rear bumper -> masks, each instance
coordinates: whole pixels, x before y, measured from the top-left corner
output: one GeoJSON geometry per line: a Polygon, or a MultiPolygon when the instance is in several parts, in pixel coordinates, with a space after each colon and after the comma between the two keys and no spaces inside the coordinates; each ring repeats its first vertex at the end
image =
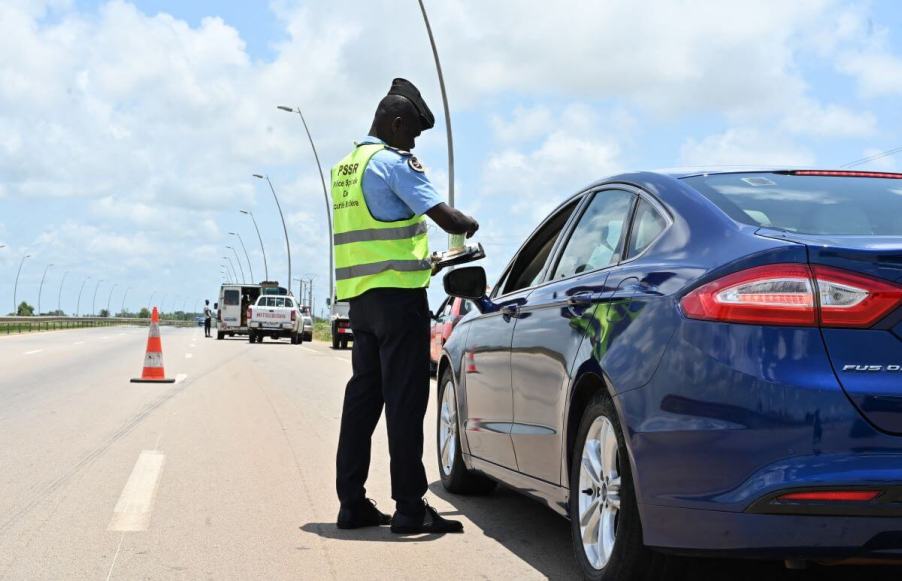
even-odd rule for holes
{"type": "Polygon", "coordinates": [[[680,553],[695,553],[716,552],[721,555],[782,559],[809,558],[838,559],[854,557],[871,558],[902,558],[902,518],[767,515],[644,505],[640,509],[643,524],[644,542],[650,546],[680,553]]]}

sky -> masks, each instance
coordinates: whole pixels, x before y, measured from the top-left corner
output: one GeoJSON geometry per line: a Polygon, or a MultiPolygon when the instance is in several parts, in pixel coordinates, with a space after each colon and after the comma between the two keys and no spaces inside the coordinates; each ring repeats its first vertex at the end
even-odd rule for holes
{"type": "MultiPolygon", "coordinates": [[[[191,0],[0,0],[0,247],[0,313],[12,310],[14,280],[25,255],[15,298],[36,305],[42,277],[41,309],[75,312],[81,290],[81,313],[104,308],[137,310],[153,301],[168,311],[217,300],[222,265],[235,247],[247,278],[263,279],[263,257],[252,222],[238,209],[252,210],[261,229],[270,278],[286,283],[287,257],[279,215],[266,183],[251,177],[255,173],[269,175],[286,214],[294,277],[313,278],[318,313],[328,295],[328,241],[325,203],[314,159],[298,116],[278,110],[277,105],[302,106],[326,172],[367,133],[375,107],[396,76],[414,81],[437,116],[436,127],[419,138],[415,152],[443,196],[448,190],[447,150],[439,84],[417,0],[191,0]],[[248,250],[250,270],[239,240],[228,233],[237,232],[248,250]]],[[[478,219],[490,283],[498,276],[526,236],[551,209],[590,182],[622,171],[691,165],[758,164],[833,168],[902,145],[902,5],[894,1],[786,0],[737,1],[523,0],[425,0],[445,73],[455,144],[456,206],[478,219]]],[[[887,156],[860,168],[895,171],[902,169],[900,156],[887,156]]],[[[434,249],[447,248],[447,239],[435,229],[430,238],[434,249]]],[[[437,278],[429,294],[434,307],[442,297],[437,278]]]]}

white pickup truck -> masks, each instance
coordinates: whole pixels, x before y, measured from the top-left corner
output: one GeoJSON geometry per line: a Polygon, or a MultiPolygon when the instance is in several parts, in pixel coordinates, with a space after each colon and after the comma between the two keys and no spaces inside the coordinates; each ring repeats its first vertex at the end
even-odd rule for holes
{"type": "Polygon", "coordinates": [[[295,300],[291,296],[263,294],[259,297],[254,305],[249,306],[247,315],[249,338],[249,343],[262,342],[264,336],[268,336],[275,340],[282,338],[290,338],[292,344],[298,344],[303,343],[302,318],[295,300]]]}

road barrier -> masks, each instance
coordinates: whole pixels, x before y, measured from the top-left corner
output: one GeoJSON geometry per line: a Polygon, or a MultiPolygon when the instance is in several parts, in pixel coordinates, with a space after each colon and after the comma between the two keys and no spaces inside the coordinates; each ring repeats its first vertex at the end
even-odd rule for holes
{"type": "MultiPolygon", "coordinates": [[[[0,335],[66,329],[100,327],[125,326],[149,326],[150,318],[91,317],[42,316],[15,316],[11,317],[0,317],[0,335]]],[[[183,327],[191,327],[196,326],[195,320],[161,320],[160,325],[183,327]]]]}

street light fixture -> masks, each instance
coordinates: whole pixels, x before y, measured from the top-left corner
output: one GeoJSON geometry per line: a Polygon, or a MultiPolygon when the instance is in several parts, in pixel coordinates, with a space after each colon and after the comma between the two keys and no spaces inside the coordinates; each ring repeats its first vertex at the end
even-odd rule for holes
{"type": "Polygon", "coordinates": [[[132,287],[127,287],[124,294],[123,293],[122,303],[121,307],[120,312],[124,314],[126,313],[125,308],[126,296],[127,298],[128,294],[132,287]]]}
{"type": "Polygon", "coordinates": [[[108,317],[112,316],[110,309],[111,299],[114,291],[117,286],[118,286],[117,283],[114,283],[111,288],[108,297],[108,301],[106,311],[107,309],[107,315],[108,317]]]}
{"type": "Polygon", "coordinates": [[[226,248],[232,250],[235,256],[237,264],[238,264],[241,275],[242,282],[247,282],[244,274],[243,267],[240,262],[240,259],[238,255],[236,250],[232,246],[226,245],[226,248]]]}
{"type": "Polygon", "coordinates": [[[78,295],[76,311],[76,316],[77,318],[80,314],[80,300],[82,295],[82,291],[83,291],[86,284],[91,278],[89,275],[83,282],[80,288],[79,294],[78,295]]]}
{"type": "Polygon", "coordinates": [[[55,265],[51,263],[45,267],[39,287],[38,306],[38,311],[37,313],[40,317],[41,311],[42,313],[41,304],[42,290],[46,275],[50,267],[55,265]]]}
{"type": "Polygon", "coordinates": [[[265,249],[260,232],[253,214],[250,210],[238,210],[243,214],[249,215],[253,223],[258,236],[259,241],[261,246],[261,251],[263,256],[265,272],[265,280],[269,280],[268,271],[268,267],[266,258],[265,249]]]}
{"type": "Polygon", "coordinates": [[[291,284],[291,262],[290,243],[289,241],[287,227],[278,198],[268,175],[253,174],[253,177],[266,180],[274,197],[281,219],[286,243],[286,248],[288,263],[288,288],[291,284]]]}
{"type": "Polygon", "coordinates": [[[243,249],[249,269],[250,276],[251,280],[251,283],[254,283],[255,279],[253,274],[252,267],[246,248],[241,237],[239,233],[233,232],[229,232],[229,234],[237,237],[243,249]]]}
{"type": "Polygon", "coordinates": [[[233,264],[231,262],[230,257],[224,255],[223,259],[227,261],[228,265],[231,267],[231,271],[233,275],[234,280],[236,283],[239,282],[238,276],[233,264]]]}
{"type": "Polygon", "coordinates": [[[24,255],[21,261],[18,269],[14,286],[14,294],[13,298],[14,304],[13,315],[18,315],[17,293],[17,287],[21,271],[25,260],[31,257],[31,255],[24,255]]]}
{"type": "Polygon", "coordinates": [[[57,312],[62,314],[61,305],[61,296],[64,283],[66,278],[70,271],[66,271],[63,276],[60,283],[59,287],[58,298],[58,305],[57,312]]]}
{"type": "Polygon", "coordinates": [[[290,107],[280,105],[276,107],[283,111],[291,113],[295,112],[299,115],[311,146],[319,173],[324,197],[325,206],[329,239],[328,240],[329,264],[329,289],[330,297],[334,290],[333,237],[332,222],[330,209],[331,205],[330,195],[327,188],[321,163],[318,156],[318,153],[302,112],[299,106],[295,109],[290,107]]]}
{"type": "Polygon", "coordinates": [[[97,282],[93,296],[92,301],[92,317],[96,317],[96,296],[100,286],[104,280],[100,278],[97,282]]]}

